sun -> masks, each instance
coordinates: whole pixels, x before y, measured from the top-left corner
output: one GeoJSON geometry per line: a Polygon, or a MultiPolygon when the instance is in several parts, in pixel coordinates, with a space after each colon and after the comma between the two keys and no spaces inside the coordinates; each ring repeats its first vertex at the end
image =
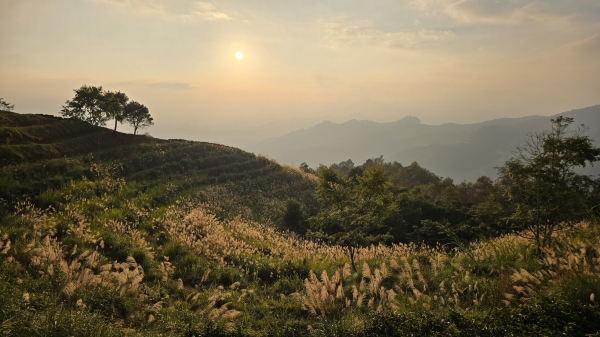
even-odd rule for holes
{"type": "Polygon", "coordinates": [[[243,53],[239,51],[237,52],[236,52],[235,56],[238,60],[242,60],[244,55],[243,54],[243,53]]]}

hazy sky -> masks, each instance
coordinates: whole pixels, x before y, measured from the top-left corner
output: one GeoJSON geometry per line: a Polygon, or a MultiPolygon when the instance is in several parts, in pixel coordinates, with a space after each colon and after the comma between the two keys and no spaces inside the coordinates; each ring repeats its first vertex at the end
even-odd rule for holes
{"type": "Polygon", "coordinates": [[[176,0],[0,0],[0,97],[15,104],[18,112],[57,114],[65,100],[73,96],[72,90],[84,84],[101,85],[108,90],[120,90],[149,107],[157,123],[150,131],[153,135],[171,137],[197,130],[215,130],[224,126],[240,127],[293,118],[298,124],[325,119],[340,121],[352,118],[392,121],[407,115],[418,116],[424,123],[473,122],[494,118],[538,114],[547,115],[600,103],[600,0],[562,0],[540,1],[518,0],[303,0],[216,0],[210,1],[176,0]],[[237,51],[245,53],[242,61],[234,58],[237,51]]]}

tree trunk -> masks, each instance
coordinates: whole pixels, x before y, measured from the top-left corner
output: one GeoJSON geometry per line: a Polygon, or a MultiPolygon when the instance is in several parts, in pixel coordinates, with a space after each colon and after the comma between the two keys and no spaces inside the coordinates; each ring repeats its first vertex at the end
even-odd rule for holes
{"type": "Polygon", "coordinates": [[[536,251],[538,255],[538,256],[542,254],[542,240],[539,227],[539,224],[537,224],[537,226],[535,230],[535,236],[534,234],[535,240],[535,245],[537,249],[536,251]]]}
{"type": "Polygon", "coordinates": [[[117,126],[117,124],[118,120],[116,119],[115,119],[114,134],[116,134],[117,126]]]}
{"type": "Polygon", "coordinates": [[[135,126],[134,129],[134,135],[138,134],[137,133],[137,126],[135,126]]]}
{"type": "Polygon", "coordinates": [[[351,262],[351,265],[354,272],[357,272],[357,269],[355,263],[355,252],[354,247],[350,246],[351,247],[348,247],[349,254],[351,262]]]}

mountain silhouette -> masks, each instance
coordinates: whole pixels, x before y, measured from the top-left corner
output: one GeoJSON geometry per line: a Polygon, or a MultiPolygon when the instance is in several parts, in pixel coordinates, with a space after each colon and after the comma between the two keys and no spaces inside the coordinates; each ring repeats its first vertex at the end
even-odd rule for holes
{"type": "MultiPolygon", "coordinates": [[[[574,127],[583,124],[588,128],[587,134],[598,143],[600,139],[600,105],[590,107],[570,111],[551,116],[530,116],[518,118],[503,118],[472,124],[460,124],[450,123],[439,125],[422,124],[418,118],[410,116],[405,117],[395,122],[381,123],[365,120],[351,120],[339,124],[325,121],[307,129],[298,130],[280,137],[270,138],[255,145],[249,150],[266,154],[280,162],[297,165],[304,162],[313,167],[323,164],[327,165],[350,159],[356,163],[361,163],[367,159],[382,155],[388,161],[397,161],[406,166],[415,161],[442,176],[451,178],[457,181],[473,181],[483,174],[494,178],[496,174],[495,167],[503,165],[511,156],[517,145],[525,142],[528,133],[550,128],[550,119],[562,115],[574,118],[574,127]]],[[[586,168],[587,174],[600,174],[599,167],[586,168]]]]}

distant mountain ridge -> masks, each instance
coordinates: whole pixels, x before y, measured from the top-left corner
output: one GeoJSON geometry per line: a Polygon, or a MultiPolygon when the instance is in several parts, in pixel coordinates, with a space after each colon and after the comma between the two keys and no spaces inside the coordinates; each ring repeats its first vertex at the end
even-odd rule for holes
{"type": "MultiPolygon", "coordinates": [[[[350,159],[356,163],[362,163],[367,159],[382,155],[388,161],[397,161],[406,166],[415,161],[440,175],[450,177],[456,181],[473,181],[483,174],[494,178],[496,174],[495,167],[502,165],[511,155],[517,145],[524,142],[528,133],[550,128],[550,119],[561,115],[575,118],[575,125],[585,124],[589,128],[588,135],[598,143],[600,139],[600,105],[590,107],[573,110],[551,116],[529,116],[517,118],[503,118],[471,124],[460,124],[450,123],[439,125],[422,124],[417,117],[408,116],[394,122],[383,123],[353,120],[338,124],[326,121],[307,129],[298,130],[280,137],[271,138],[257,144],[248,150],[266,154],[281,162],[298,165],[304,161],[313,167],[323,164],[327,165],[350,159]]],[[[585,171],[589,174],[600,174],[598,166],[585,171]]]]}

